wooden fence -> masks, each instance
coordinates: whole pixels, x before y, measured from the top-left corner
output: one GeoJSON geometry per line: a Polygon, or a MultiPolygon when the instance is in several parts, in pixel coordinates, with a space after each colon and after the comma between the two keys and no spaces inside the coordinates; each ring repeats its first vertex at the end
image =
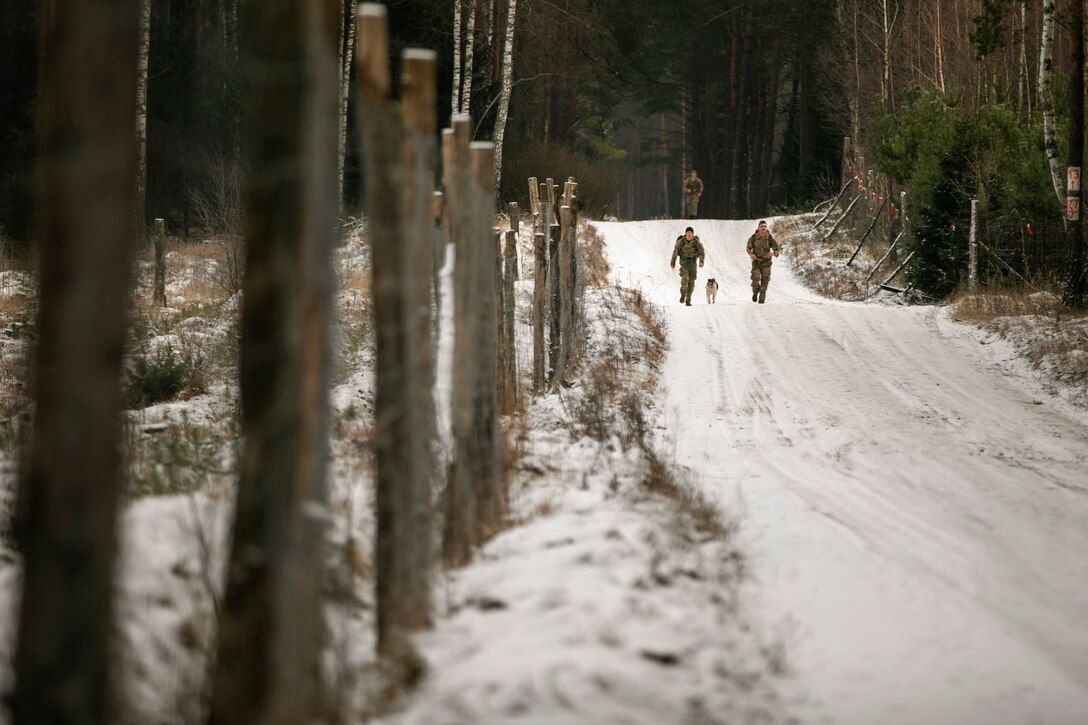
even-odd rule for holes
{"type": "MultiPolygon", "coordinates": [[[[907,214],[907,192],[898,189],[889,178],[866,166],[864,154],[852,145],[850,137],[844,137],[841,173],[841,189],[819,220],[808,231],[813,234],[827,221],[834,219],[821,240],[827,241],[845,224],[855,230],[863,229],[856,247],[846,263],[850,267],[866,243],[885,239],[889,249],[870,270],[865,281],[867,298],[869,283],[880,269],[886,269],[885,262],[898,263],[899,243],[910,235],[910,220],[907,214]]],[[[897,293],[905,292],[909,285],[902,288],[893,286],[893,281],[903,272],[910,260],[913,251],[886,277],[875,286],[897,293]]]]}
{"type": "MultiPolygon", "coordinates": [[[[516,204],[509,205],[510,230],[502,234],[495,226],[492,143],[471,141],[471,118],[456,114],[441,134],[442,190],[436,190],[435,56],[431,51],[408,49],[402,55],[400,103],[392,99],[385,6],[366,3],[359,14],[356,53],[362,153],[365,163],[377,346],[373,445],[376,463],[377,499],[376,585],[379,653],[390,658],[411,658],[410,633],[425,627],[431,616],[431,573],[439,552],[433,551],[434,514],[441,515],[441,558],[448,566],[467,563],[475,548],[506,524],[508,501],[500,418],[518,411],[523,404],[518,367],[515,312],[520,213],[516,204]],[[447,249],[453,256],[453,338],[449,463],[443,487],[438,475],[437,436],[433,391],[436,372],[438,273],[447,249]],[[436,505],[432,500],[436,489],[444,489],[436,505]]],[[[534,257],[532,392],[540,395],[565,383],[582,349],[584,273],[579,262],[575,181],[569,178],[561,192],[551,179],[540,185],[530,179],[534,257]]]]}

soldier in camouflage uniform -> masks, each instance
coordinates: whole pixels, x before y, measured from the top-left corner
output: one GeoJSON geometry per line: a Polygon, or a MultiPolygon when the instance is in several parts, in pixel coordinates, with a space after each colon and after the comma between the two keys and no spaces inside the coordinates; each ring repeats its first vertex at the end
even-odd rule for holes
{"type": "Polygon", "coordinates": [[[696,169],[692,169],[688,178],[684,180],[683,187],[685,202],[685,211],[688,218],[693,219],[697,218],[697,214],[699,199],[703,190],[703,183],[696,173],[696,169]]]}
{"type": "Polygon", "coordinates": [[[752,284],[752,302],[764,303],[771,273],[772,258],[779,255],[779,243],[769,234],[766,221],[760,221],[757,230],[749,239],[747,243],[747,252],[752,262],[751,280],[752,284]]]}
{"type": "Polygon", "coordinates": [[[680,272],[681,286],[680,302],[685,302],[687,306],[691,306],[691,296],[697,276],[696,261],[698,259],[698,267],[703,267],[705,258],[705,250],[698,237],[694,235],[694,229],[688,226],[684,235],[677,237],[670,263],[670,268],[675,269],[677,260],[679,257],[681,268],[680,272]]]}

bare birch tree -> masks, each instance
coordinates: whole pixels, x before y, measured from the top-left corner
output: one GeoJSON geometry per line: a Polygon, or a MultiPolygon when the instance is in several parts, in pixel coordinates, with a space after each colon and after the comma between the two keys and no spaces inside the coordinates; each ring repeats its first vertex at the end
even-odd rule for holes
{"type": "Polygon", "coordinates": [[[502,82],[493,136],[493,141],[495,150],[494,171],[494,187],[497,194],[500,187],[505,129],[507,121],[513,82],[513,65],[517,0],[508,0],[508,9],[506,21],[506,33],[502,58],[502,65],[501,74],[502,82]]]}
{"type": "Polygon", "coordinates": [[[1056,0],[1044,0],[1042,10],[1042,26],[1038,89],[1041,110],[1043,115],[1044,147],[1049,166],[1053,186],[1060,210],[1065,208],[1064,187],[1061,176],[1061,166],[1056,138],[1056,129],[1053,98],[1051,88],[1053,47],[1054,19],[1056,0]]]}
{"type": "Polygon", "coordinates": [[[471,113],[471,98],[472,94],[475,36],[475,30],[478,0],[471,0],[467,9],[468,15],[464,43],[464,61],[459,113],[467,115],[471,113]]]}
{"type": "Polygon", "coordinates": [[[109,669],[117,540],[115,524],[122,477],[119,445],[122,403],[121,378],[136,185],[136,86],[140,0],[53,0],[42,7],[40,97],[38,112],[39,157],[37,178],[38,234],[41,241],[40,302],[35,370],[36,402],[29,449],[21,469],[14,532],[23,556],[23,579],[14,658],[15,685],[9,699],[12,723],[114,723],[110,708],[114,685],[109,669]]]}
{"type": "Polygon", "coordinates": [[[322,642],[321,558],[327,507],[328,388],[331,356],[328,331],[332,283],[330,256],[335,236],[339,11],[338,0],[265,0],[244,5],[242,70],[247,89],[246,153],[250,175],[245,226],[246,262],[241,328],[240,370],[242,451],[227,586],[220,615],[218,656],[214,674],[210,718],[211,723],[320,723],[323,707],[319,658],[322,642]]]}
{"type": "Polygon", "coordinates": [[[461,102],[460,104],[462,77],[462,36],[463,14],[462,9],[464,0],[454,0],[453,45],[453,67],[452,90],[451,115],[455,115],[461,112],[461,102]]]}

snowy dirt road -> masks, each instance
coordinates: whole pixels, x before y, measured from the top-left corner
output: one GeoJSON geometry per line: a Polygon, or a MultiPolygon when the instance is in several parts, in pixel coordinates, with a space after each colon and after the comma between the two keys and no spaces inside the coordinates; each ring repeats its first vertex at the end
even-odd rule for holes
{"type": "Polygon", "coordinates": [[[709,497],[743,516],[742,535],[753,573],[752,595],[767,625],[783,634],[795,678],[794,713],[804,722],[851,724],[1087,723],[1088,715],[1088,418],[1033,390],[1031,382],[1004,377],[974,337],[933,307],[906,308],[825,300],[802,288],[780,258],[775,264],[766,305],[751,303],[745,242],[755,222],[693,221],[708,255],[689,308],[678,304],[679,277],[667,266],[673,242],[687,221],[598,223],[617,284],[638,288],[668,310],[670,350],[664,371],[666,396],[656,441],[709,497]],[[705,304],[704,284],[712,276],[722,285],[716,306],[705,304]]]}

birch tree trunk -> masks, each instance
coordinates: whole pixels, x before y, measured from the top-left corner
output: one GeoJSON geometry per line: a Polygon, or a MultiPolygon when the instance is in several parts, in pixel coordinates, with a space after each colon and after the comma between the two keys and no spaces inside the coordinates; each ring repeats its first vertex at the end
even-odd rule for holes
{"type": "Polygon", "coordinates": [[[266,0],[244,4],[242,74],[246,85],[246,153],[250,175],[245,226],[246,264],[241,327],[240,371],[242,452],[227,585],[220,617],[219,641],[209,719],[212,724],[321,722],[323,709],[319,658],[322,642],[321,557],[327,511],[326,475],[330,365],[329,321],[332,287],[330,256],[335,237],[336,141],[338,102],[339,0],[266,0]]]}
{"type": "Polygon", "coordinates": [[[501,183],[504,132],[507,121],[512,87],[514,44],[515,36],[517,0],[508,0],[509,3],[506,22],[506,34],[502,59],[502,67],[501,71],[502,83],[493,135],[495,150],[494,175],[495,195],[498,196],[501,183]]]}
{"type": "Polygon", "coordinates": [[[151,6],[151,0],[140,0],[139,35],[136,87],[136,140],[137,148],[136,197],[134,207],[134,224],[137,246],[142,248],[146,240],[147,135],[147,101],[151,6]]]}
{"type": "Polygon", "coordinates": [[[13,531],[23,558],[22,597],[18,610],[13,689],[8,698],[12,723],[113,723],[110,639],[115,626],[112,597],[115,588],[116,516],[122,479],[120,450],[121,378],[137,172],[135,120],[139,0],[56,0],[43,7],[41,71],[39,76],[37,201],[40,211],[37,232],[41,241],[40,298],[36,360],[36,405],[29,448],[19,474],[19,496],[13,531]]]}
{"type": "Polygon", "coordinates": [[[1064,187],[1061,177],[1061,165],[1058,154],[1053,98],[1051,90],[1054,19],[1056,0],[1043,0],[1043,11],[1038,89],[1043,117],[1044,147],[1059,208],[1065,210],[1064,187]]]}
{"type": "Polygon", "coordinates": [[[462,74],[462,27],[463,23],[462,14],[462,8],[464,0],[454,0],[453,45],[453,67],[452,90],[451,115],[455,115],[461,112],[460,100],[461,96],[462,74]]]}
{"type": "Polygon", "coordinates": [[[471,114],[471,97],[472,93],[475,35],[475,30],[478,0],[471,0],[469,6],[465,41],[463,74],[459,113],[466,115],[471,114]]]}

